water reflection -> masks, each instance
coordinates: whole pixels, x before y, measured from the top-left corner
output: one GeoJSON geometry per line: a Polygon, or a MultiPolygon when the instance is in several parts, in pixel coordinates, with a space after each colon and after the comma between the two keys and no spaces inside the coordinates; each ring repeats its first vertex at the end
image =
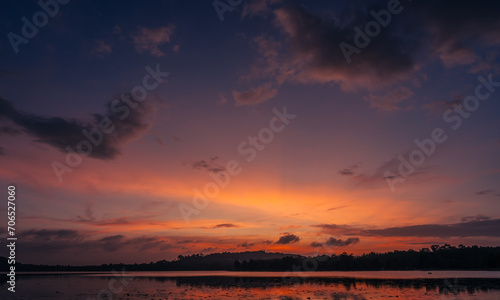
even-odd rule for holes
{"type": "Polygon", "coordinates": [[[17,276],[16,298],[12,298],[12,293],[6,291],[6,282],[0,282],[0,299],[37,299],[41,298],[54,299],[105,299],[244,299],[291,299],[295,300],[304,299],[376,299],[388,297],[398,297],[405,299],[500,299],[500,279],[459,278],[435,279],[377,279],[355,278],[326,278],[234,277],[211,276],[199,277],[164,277],[160,276],[136,277],[123,277],[128,283],[122,288],[109,293],[110,281],[117,287],[121,278],[108,275],[91,276],[79,274],[64,275],[21,275],[17,276]]]}
{"type": "Polygon", "coordinates": [[[408,289],[432,291],[439,290],[440,294],[466,292],[470,294],[481,292],[500,291],[500,279],[486,278],[488,279],[477,278],[443,279],[369,279],[347,278],[302,278],[298,277],[294,278],[287,278],[237,277],[181,277],[177,278],[155,277],[148,277],[145,279],[149,281],[168,282],[173,282],[180,287],[186,286],[191,287],[210,287],[231,288],[238,287],[261,288],[292,286],[306,284],[314,284],[320,287],[325,286],[332,286],[341,287],[347,291],[353,290],[357,289],[359,285],[379,289],[384,289],[388,288],[397,289],[408,289]]]}

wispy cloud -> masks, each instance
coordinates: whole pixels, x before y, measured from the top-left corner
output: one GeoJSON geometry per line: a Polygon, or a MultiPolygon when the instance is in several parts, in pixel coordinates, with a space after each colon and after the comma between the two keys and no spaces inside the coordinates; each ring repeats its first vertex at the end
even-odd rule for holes
{"type": "Polygon", "coordinates": [[[212,228],[237,228],[242,227],[236,224],[230,223],[220,223],[222,224],[218,224],[211,227],[212,228]]]}
{"type": "Polygon", "coordinates": [[[327,209],[327,211],[330,211],[342,209],[348,207],[347,205],[342,205],[344,206],[338,206],[327,209]]]}
{"type": "Polygon", "coordinates": [[[150,52],[153,56],[160,57],[166,55],[160,48],[160,46],[166,43],[169,43],[176,26],[170,25],[168,26],[164,26],[157,28],[148,28],[142,27],[137,31],[131,34],[136,51],[140,53],[145,52],[150,52]]]}
{"type": "Polygon", "coordinates": [[[338,174],[346,176],[350,176],[354,175],[354,170],[358,168],[359,166],[355,164],[355,165],[350,166],[349,168],[345,168],[341,170],[338,171],[338,174]]]}
{"type": "Polygon", "coordinates": [[[92,48],[92,53],[99,57],[103,57],[108,54],[112,53],[112,48],[110,44],[105,41],[101,40],[97,40],[93,49],[92,48]]]}
{"type": "Polygon", "coordinates": [[[364,99],[369,102],[372,107],[377,108],[384,111],[389,111],[396,110],[400,109],[398,105],[403,101],[409,98],[415,94],[409,89],[405,87],[401,87],[388,93],[384,95],[378,95],[370,94],[364,99]]]}
{"type": "Polygon", "coordinates": [[[184,163],[184,165],[189,166],[194,169],[197,170],[205,170],[209,172],[216,173],[223,172],[225,169],[216,162],[219,160],[219,156],[215,156],[208,159],[209,160],[204,160],[192,161],[184,163]]]}
{"type": "Polygon", "coordinates": [[[324,243],[316,242],[311,243],[311,246],[316,247],[320,247],[324,245],[335,247],[339,247],[346,246],[353,244],[356,244],[360,242],[360,239],[356,237],[350,238],[345,239],[345,240],[333,238],[334,237],[329,237],[324,243]]]}
{"type": "MultiPolygon", "coordinates": [[[[4,135],[13,136],[19,135],[23,133],[18,129],[11,126],[2,126],[4,127],[0,127],[0,136],[4,135]]],[[[0,100],[1,102],[1,98],[0,100]]]]}
{"type": "Polygon", "coordinates": [[[461,105],[462,101],[463,101],[463,97],[458,97],[458,96],[453,100],[439,100],[428,103],[422,105],[422,108],[428,110],[430,113],[435,114],[440,116],[448,109],[452,109],[456,106],[461,105]]]}
{"type": "Polygon", "coordinates": [[[493,193],[493,190],[489,189],[484,190],[480,191],[479,191],[475,194],[478,195],[484,195],[493,193]]]}
{"type": "Polygon", "coordinates": [[[243,243],[238,245],[238,247],[247,248],[251,247],[255,245],[255,243],[251,243],[245,242],[243,243]]]}
{"type": "Polygon", "coordinates": [[[252,105],[264,102],[274,97],[277,93],[277,89],[272,87],[273,86],[269,83],[264,84],[246,91],[241,92],[237,91],[233,91],[232,93],[237,105],[252,105]]]}
{"type": "Polygon", "coordinates": [[[490,217],[482,215],[478,215],[476,216],[468,216],[461,219],[462,222],[477,221],[489,220],[490,218],[490,217]]]}

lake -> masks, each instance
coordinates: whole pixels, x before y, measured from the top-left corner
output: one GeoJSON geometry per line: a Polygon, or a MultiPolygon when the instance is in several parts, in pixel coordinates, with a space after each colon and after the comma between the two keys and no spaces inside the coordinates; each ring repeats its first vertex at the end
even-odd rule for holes
{"type": "Polygon", "coordinates": [[[0,283],[0,293],[1,299],[117,299],[284,299],[387,299],[391,298],[410,299],[500,299],[500,272],[486,271],[435,271],[429,272],[423,271],[323,272],[294,273],[274,272],[228,272],[224,271],[156,272],[129,272],[119,270],[111,273],[37,273],[19,274],[16,279],[16,293],[8,292],[6,282],[0,283]]]}

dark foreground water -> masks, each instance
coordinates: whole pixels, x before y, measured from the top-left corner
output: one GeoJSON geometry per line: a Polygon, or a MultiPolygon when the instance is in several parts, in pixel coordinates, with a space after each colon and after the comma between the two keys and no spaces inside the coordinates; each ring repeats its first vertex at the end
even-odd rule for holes
{"type": "Polygon", "coordinates": [[[430,273],[421,271],[381,272],[317,272],[292,274],[280,272],[129,272],[119,270],[113,273],[102,273],[26,274],[18,275],[16,279],[16,293],[7,291],[9,285],[4,281],[0,283],[0,299],[82,299],[86,300],[95,299],[260,299],[392,299],[396,298],[403,299],[500,299],[500,272],[481,272],[439,271],[430,273]]]}

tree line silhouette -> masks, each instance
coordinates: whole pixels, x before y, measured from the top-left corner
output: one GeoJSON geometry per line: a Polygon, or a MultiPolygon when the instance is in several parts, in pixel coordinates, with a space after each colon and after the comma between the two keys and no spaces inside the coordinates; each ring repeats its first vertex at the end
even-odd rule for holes
{"type": "Polygon", "coordinates": [[[482,247],[474,246],[468,247],[461,245],[454,247],[448,244],[440,246],[432,244],[431,249],[427,248],[423,248],[418,251],[413,250],[399,251],[398,250],[385,253],[377,253],[373,252],[357,256],[351,254],[343,253],[339,255],[324,255],[306,259],[305,257],[285,257],[280,259],[262,260],[235,261],[234,265],[235,270],[256,271],[285,271],[289,270],[300,271],[334,271],[338,270],[343,271],[380,270],[430,270],[434,269],[445,270],[500,270],[500,247],[482,247]]]}
{"type": "MultiPolygon", "coordinates": [[[[468,247],[461,245],[457,247],[446,244],[441,246],[433,244],[430,248],[423,248],[418,251],[412,250],[377,253],[373,252],[357,256],[347,253],[327,255],[320,255],[315,257],[258,251],[250,251],[235,253],[228,252],[208,254],[180,255],[172,261],[163,260],[155,262],[137,264],[111,264],[78,266],[48,265],[40,265],[16,263],[16,271],[51,271],[62,272],[66,271],[79,272],[100,272],[116,270],[139,271],[179,271],[212,270],[243,271],[327,271],[396,270],[500,270],[500,247],[484,247],[472,246],[468,247]]],[[[5,257],[0,257],[0,270],[8,270],[9,266],[5,257]]]]}

